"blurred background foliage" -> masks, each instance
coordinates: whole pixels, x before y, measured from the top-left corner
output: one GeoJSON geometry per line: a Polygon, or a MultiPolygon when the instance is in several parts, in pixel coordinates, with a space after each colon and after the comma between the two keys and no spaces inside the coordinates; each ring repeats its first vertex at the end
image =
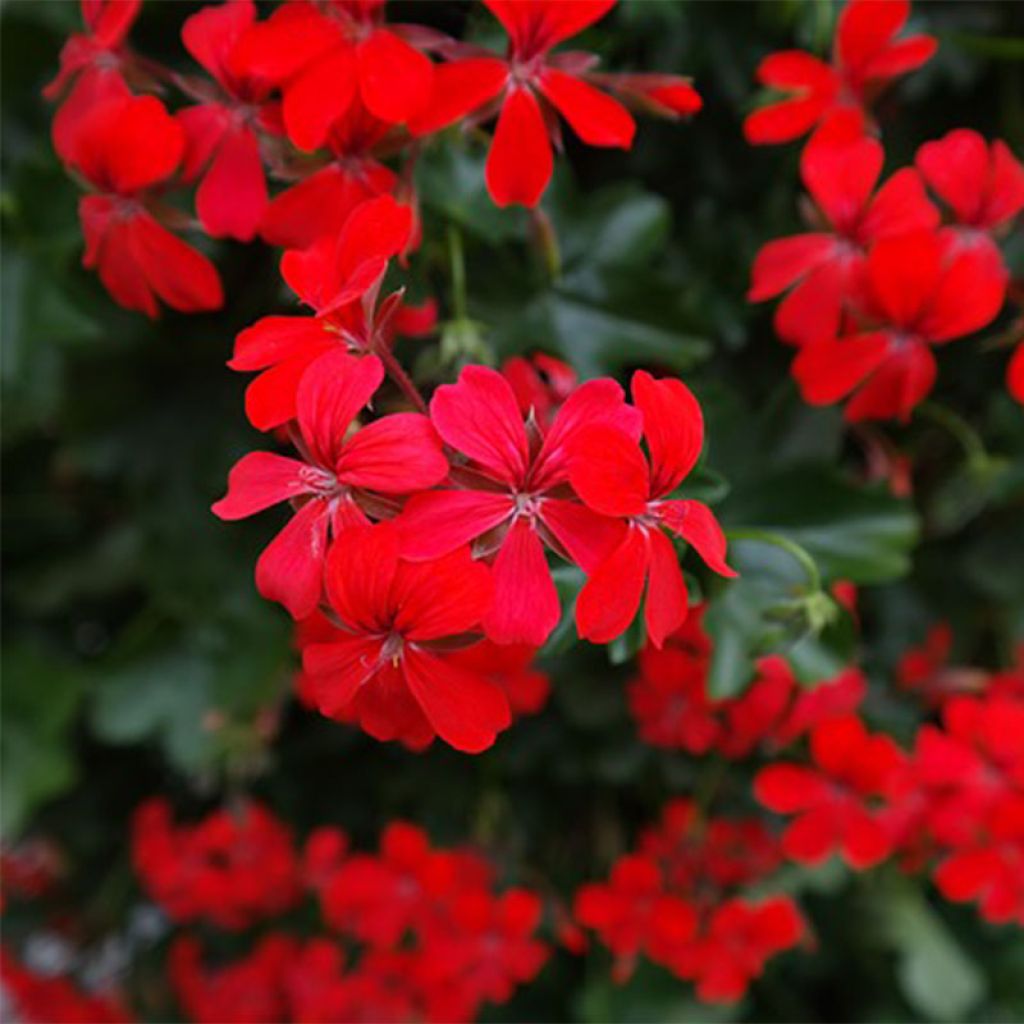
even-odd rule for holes
{"type": "MultiPolygon", "coordinates": [[[[119,927],[135,901],[125,843],[127,815],[140,798],[160,790],[196,811],[245,786],[300,828],[335,821],[368,845],[387,819],[407,815],[444,842],[474,839],[490,847],[514,879],[567,894],[602,873],[670,794],[690,792],[721,766],[643,747],[625,711],[623,688],[636,636],[603,650],[573,643],[569,617],[543,653],[555,690],[547,710],[514,726],[485,757],[467,758],[442,747],[415,756],[304,712],[289,699],[294,660],[287,615],[255,594],[251,568],[274,528],[272,513],[229,527],[209,515],[233,460],[260,441],[242,417],[243,379],[224,368],[236,333],[260,315],[289,307],[269,248],[222,242],[210,247],[224,276],[228,304],[217,316],[166,315],[156,323],[118,309],[82,267],[75,189],[52,154],[41,87],[55,71],[59,46],[80,17],[73,3],[9,0],[2,16],[3,188],[3,836],[54,835],[73,868],[68,885],[86,939],[119,927]]],[[[804,408],[787,374],[788,352],[772,338],[769,309],[744,303],[751,257],[764,240],[798,230],[797,148],[747,148],[738,129],[754,100],[753,70],[764,53],[796,44],[822,52],[837,12],[826,0],[705,3],[627,1],[581,41],[616,69],[646,68],[693,74],[707,107],[690,125],[643,122],[632,153],[585,151],[572,140],[545,203],[558,243],[539,247],[523,212],[495,210],[483,189],[481,140],[452,133],[423,155],[417,174],[425,218],[424,244],[405,275],[414,297],[437,296],[443,319],[439,340],[403,342],[401,352],[426,387],[455,375],[460,365],[542,348],[571,362],[583,376],[626,373],[639,364],[680,375],[698,392],[708,416],[709,451],[689,493],[718,501],[743,579],[710,584],[714,692],[741,693],[756,655],[780,649],[808,683],[859,656],[873,678],[868,717],[900,735],[914,719],[889,684],[894,661],[940,616],[954,623],[959,662],[1005,665],[1024,632],[1024,418],[1003,391],[1006,350],[971,340],[944,349],[931,414],[869,434],[846,432],[836,411],[804,408]],[[914,460],[914,499],[894,498],[883,481],[868,482],[866,452],[879,433],[914,460]],[[821,592],[839,578],[861,585],[860,635],[821,592]],[[796,542],[813,557],[816,579],[766,532],[796,542]],[[466,300],[452,290],[452,259],[463,261],[466,300]]],[[[692,1002],[687,988],[650,966],[625,986],[612,985],[604,956],[559,957],[496,1018],[610,1020],[1018,1020],[1024,1017],[1024,943],[891,870],[856,878],[842,871],[794,872],[786,883],[799,892],[818,929],[819,948],[782,957],[737,1009],[716,1012],[692,1002]]],[[[917,144],[965,124],[1024,149],[1024,4],[976,0],[915,5],[915,21],[940,38],[940,55],[886,98],[879,111],[891,168],[910,160],[917,144]]],[[[133,37],[139,50],[172,64],[185,64],[177,29],[194,4],[147,4],[133,37]]],[[[394,3],[391,13],[479,37],[491,29],[465,2],[394,3]]],[[[749,777],[730,767],[716,799],[728,808],[750,807],[749,777]]],[[[580,576],[560,569],[559,584],[570,602],[580,576]]],[[[1024,242],[1010,251],[1018,277],[1024,267],[1024,242]]]]}

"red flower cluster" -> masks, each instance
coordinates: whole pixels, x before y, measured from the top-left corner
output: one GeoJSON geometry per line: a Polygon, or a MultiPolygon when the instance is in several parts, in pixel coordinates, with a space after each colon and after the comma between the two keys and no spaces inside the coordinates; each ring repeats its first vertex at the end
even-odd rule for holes
{"type": "Polygon", "coordinates": [[[0,947],[0,981],[5,1019],[15,1020],[26,1024],[127,1024],[134,1019],[123,1007],[119,998],[113,995],[90,993],[82,990],[74,981],[63,975],[37,973],[18,961],[6,948],[0,947]]]}
{"type": "Polygon", "coordinates": [[[422,139],[457,121],[479,124],[500,113],[487,167],[487,184],[496,203],[536,206],[552,175],[551,141],[561,147],[557,111],[589,145],[630,147],[635,125],[626,108],[602,88],[651,113],[669,117],[694,114],[702,103],[686,79],[663,74],[597,74],[595,57],[576,51],[550,51],[606,14],[615,0],[565,4],[558,0],[488,4],[511,37],[505,59],[422,26],[385,24],[383,0],[286,0],[261,23],[253,0],[233,0],[195,12],[182,26],[182,43],[206,75],[180,73],[133,53],[126,40],[142,5],[136,0],[81,0],[86,32],[71,36],[62,51],[60,72],[44,94],[62,102],[53,121],[53,146],[90,189],[79,205],[86,246],[84,260],[120,305],[157,317],[159,300],[184,313],[214,309],[224,301],[217,272],[206,257],[180,240],[169,228],[199,227],[211,237],[250,241],[258,234],[272,243],[304,248],[323,235],[336,235],[356,204],[384,193],[402,194],[415,206],[410,172],[397,173],[381,161],[398,156],[409,168],[422,139]],[[167,203],[163,194],[197,184],[194,200],[198,223],[167,203]],[[171,86],[191,102],[171,114],[151,92],[167,93],[171,86]],[[267,174],[289,184],[271,199],[267,174]],[[321,153],[312,161],[300,151],[321,153]]]}
{"type": "Polygon", "coordinates": [[[544,549],[581,566],[589,576],[576,608],[579,635],[604,643],[629,627],[647,585],[646,626],[655,645],[683,622],[688,605],[675,548],[659,526],[693,545],[713,570],[729,575],[723,535],[710,510],[700,502],[670,497],[700,457],[704,426],[698,402],[681,382],[635,374],[631,407],[617,382],[603,378],[574,387],[568,370],[556,361],[512,363],[508,377],[483,366],[465,367],[457,384],[438,387],[425,413],[394,413],[352,429],[390,372],[411,402],[423,404],[391,356],[389,331],[402,295],[377,300],[388,260],[404,246],[411,224],[408,210],[385,196],[358,205],[337,236],[285,254],[281,271],[316,316],[266,318],[239,335],[233,367],[262,371],[246,395],[250,420],[263,430],[292,420],[301,460],[264,452],[246,455],[231,471],[227,496],[212,508],[223,519],[238,519],[288,500],[297,512],[257,562],[256,586],[302,621],[326,601],[327,619],[305,633],[303,690],[328,717],[354,722],[375,737],[422,748],[436,735],[460,750],[485,750],[510,720],[508,696],[495,681],[484,652],[467,647],[484,635],[492,644],[539,648],[557,625],[562,612],[544,549]],[[638,446],[646,438],[651,466],[638,446]],[[537,367],[555,374],[549,386],[537,367]]]}
{"type": "Polygon", "coordinates": [[[759,659],[756,678],[740,697],[714,700],[706,692],[711,643],[701,627],[703,607],[692,612],[683,627],[669,638],[662,650],[646,644],[637,657],[638,674],[628,684],[627,697],[641,738],[651,745],[700,755],[715,751],[728,758],[744,758],[757,751],[770,754],[798,740],[814,727],[830,719],[854,712],[866,694],[866,681],[860,671],[851,667],[832,680],[801,688],[784,658],[771,656],[759,659]]]}
{"type": "Polygon", "coordinates": [[[265,918],[275,916],[294,906],[301,897],[300,871],[289,829],[260,804],[249,800],[235,810],[222,809],[211,814],[195,825],[175,825],[168,801],[154,797],[135,810],[132,833],[132,857],[135,870],[150,895],[176,923],[205,920],[225,930],[241,930],[265,918]]]}
{"type": "Polygon", "coordinates": [[[580,924],[593,929],[617,957],[616,974],[621,980],[630,973],[640,953],[696,985],[697,997],[705,1002],[736,1002],[773,956],[799,943],[806,927],[792,899],[782,896],[755,901],[742,896],[742,890],[764,880],[780,866],[782,858],[776,840],[756,819],[705,819],[691,801],[680,799],[666,805],[659,826],[648,829],[641,837],[637,852],[622,856],[613,867],[609,882],[586,885],[576,894],[575,915],[580,924]]]}
{"type": "MultiPolygon", "coordinates": [[[[533,980],[548,958],[548,947],[536,937],[542,909],[539,897],[522,888],[495,893],[493,868],[474,851],[433,849],[423,830],[401,822],[391,824],[382,835],[379,855],[348,853],[345,837],[335,828],[322,828],[308,838],[301,862],[289,844],[290,878],[283,878],[278,866],[279,852],[237,842],[222,853],[220,888],[213,890],[204,872],[179,875],[174,896],[177,905],[203,906],[203,916],[216,926],[235,929],[239,921],[239,901],[230,884],[236,872],[261,878],[265,889],[295,894],[273,906],[266,902],[246,922],[279,915],[296,903],[299,878],[316,894],[328,932],[301,941],[276,926],[239,959],[214,966],[206,963],[201,942],[187,934],[178,935],[172,946],[169,967],[172,986],[189,1018],[198,1022],[371,1021],[467,1021],[475,1018],[483,1004],[508,1002],[518,985],[533,980]]],[[[140,809],[134,843],[138,851],[154,807],[164,803],[154,800],[140,809]]],[[[157,891],[156,897],[178,922],[198,916],[176,912],[175,903],[157,891]]],[[[149,862],[136,858],[141,877],[149,890],[154,890],[149,862]]],[[[215,813],[195,829],[217,829],[223,816],[215,813]]]]}
{"type": "Polygon", "coordinates": [[[1009,275],[994,239],[1005,234],[1024,206],[1024,169],[1001,140],[988,145],[978,133],[961,128],[919,148],[914,167],[900,168],[878,187],[885,156],[881,143],[868,135],[864,113],[865,87],[916,67],[930,56],[935,42],[927,36],[891,41],[910,13],[907,0],[850,0],[839,21],[834,68],[798,51],[767,57],[758,74],[768,84],[796,90],[798,97],[753,113],[745,124],[751,142],[778,142],[794,138],[821,122],[802,152],[800,174],[813,203],[809,207],[812,232],[768,242],[756,257],[748,299],[759,302],[787,293],[774,315],[779,338],[799,349],[791,370],[805,400],[818,406],[844,401],[847,420],[905,418],[932,389],[938,372],[932,348],[971,334],[989,325],[1003,308],[1009,275]],[[927,193],[926,185],[945,207],[945,223],[927,193]]]}

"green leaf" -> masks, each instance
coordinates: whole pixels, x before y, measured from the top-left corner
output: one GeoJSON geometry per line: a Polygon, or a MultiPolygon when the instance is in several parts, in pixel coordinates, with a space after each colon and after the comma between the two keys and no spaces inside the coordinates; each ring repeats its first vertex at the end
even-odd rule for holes
{"type": "Polygon", "coordinates": [[[894,497],[882,487],[856,485],[828,466],[811,464],[790,468],[752,482],[733,480],[734,488],[719,510],[723,524],[757,528],[782,534],[807,549],[830,581],[845,579],[860,584],[876,584],[896,579],[910,571],[910,556],[918,537],[918,520],[909,502],[894,497]]]}

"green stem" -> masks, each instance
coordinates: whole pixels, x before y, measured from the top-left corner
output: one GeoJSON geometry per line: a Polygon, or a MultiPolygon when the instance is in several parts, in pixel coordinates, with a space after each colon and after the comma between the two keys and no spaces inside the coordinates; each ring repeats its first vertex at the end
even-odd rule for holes
{"type": "Polygon", "coordinates": [[[988,454],[978,433],[959,415],[946,407],[931,401],[926,401],[917,406],[917,413],[945,428],[962,447],[969,461],[973,463],[987,462],[988,454]]]}
{"type": "Polygon", "coordinates": [[[463,245],[460,231],[454,223],[449,223],[447,230],[450,263],[452,296],[453,319],[459,321],[468,319],[468,308],[466,294],[466,277],[463,245]]]}
{"type": "Polygon", "coordinates": [[[808,551],[798,543],[783,535],[775,532],[756,528],[738,528],[725,531],[729,541],[746,541],[759,542],[775,546],[787,552],[803,569],[808,579],[810,592],[819,592],[823,590],[821,575],[818,566],[808,551]]]}

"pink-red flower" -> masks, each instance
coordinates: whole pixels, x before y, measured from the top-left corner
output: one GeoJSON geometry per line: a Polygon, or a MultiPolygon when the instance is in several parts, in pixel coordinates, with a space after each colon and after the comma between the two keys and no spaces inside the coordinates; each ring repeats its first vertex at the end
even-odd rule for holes
{"type": "Polygon", "coordinates": [[[937,43],[928,34],[896,38],[910,15],[910,0],[849,0],[839,18],[831,64],[799,49],[771,54],[760,63],[756,74],[760,83],[785,97],[755,111],[745,119],[744,134],[752,144],[780,143],[796,139],[838,112],[853,111],[866,117],[872,99],[893,79],[922,66],[935,52],[937,43]]]}
{"type": "Polygon", "coordinates": [[[303,460],[265,452],[253,452],[243,457],[229,473],[227,495],[211,507],[225,521],[245,518],[281,502],[292,501],[297,512],[260,557],[256,567],[256,584],[262,596],[282,602],[297,620],[310,615],[320,601],[328,535],[338,537],[349,527],[369,524],[371,515],[377,518],[397,511],[392,498],[435,485],[447,474],[448,464],[429,418],[415,413],[396,413],[366,424],[349,437],[349,428],[379,387],[385,371],[375,356],[357,358],[337,348],[323,355],[307,369],[298,387],[297,416],[303,460]]]}
{"type": "Polygon", "coordinates": [[[180,164],[185,148],[184,131],[156,98],[123,96],[98,103],[80,116],[66,157],[96,191],[81,198],[78,207],[86,245],[82,263],[88,268],[96,268],[105,287],[120,305],[157,317],[158,298],[177,310],[193,312],[218,308],[223,300],[219,276],[210,261],[159,224],[148,205],[148,192],[171,178],[180,164]]]}
{"type": "Polygon", "coordinates": [[[413,732],[428,738],[435,733],[458,750],[475,753],[493,745],[496,734],[508,726],[510,719],[507,697],[496,684],[453,663],[443,647],[478,629],[491,604],[493,589],[490,571],[463,546],[434,561],[413,563],[400,559],[398,529],[391,523],[346,529],[334,543],[328,557],[326,580],[329,602],[341,625],[333,641],[305,647],[304,663],[324,714],[332,716],[354,704],[363,730],[384,741],[413,732]]]}
{"type": "Polygon", "coordinates": [[[683,621],[687,612],[686,588],[673,544],[661,528],[690,543],[711,569],[727,577],[736,574],[725,562],[726,539],[712,511],[700,501],[669,498],[696,464],[703,446],[703,417],[697,400],[681,381],[670,379],[657,380],[644,371],[637,371],[632,378],[632,398],[643,417],[643,433],[649,452],[645,458],[637,439],[611,424],[589,423],[575,435],[569,477],[574,489],[588,507],[599,514],[624,520],[627,526],[617,547],[589,573],[576,605],[576,619],[580,636],[598,643],[610,642],[627,628],[639,609],[646,585],[645,622],[649,639],[658,647],[683,621]]]}
{"type": "Polygon", "coordinates": [[[580,505],[569,487],[569,453],[575,436],[590,425],[603,423],[636,435],[639,426],[637,413],[625,405],[620,386],[608,378],[584,383],[569,396],[547,430],[532,418],[525,423],[511,386],[500,373],[482,366],[465,367],[457,384],[439,386],[430,404],[431,418],[443,441],[466,458],[454,464],[447,488],[413,495],[401,515],[403,557],[419,560],[436,558],[474,540],[476,553],[494,558],[494,604],[482,622],[488,636],[496,642],[542,645],[560,619],[559,599],[544,553],[545,546],[586,569],[592,569],[614,545],[619,524],[580,505]]]}
{"type": "Polygon", "coordinates": [[[748,300],[759,302],[789,291],[775,312],[775,330],[781,339],[798,345],[839,335],[842,309],[865,263],[867,249],[873,242],[912,231],[938,227],[939,214],[928,200],[917,172],[911,168],[900,169],[876,190],[884,159],[883,147],[876,140],[862,137],[851,141],[831,141],[817,138],[805,147],[801,159],[801,178],[820,212],[823,230],[774,240],[762,247],[755,260],[748,300]]]}
{"type": "Polygon", "coordinates": [[[881,240],[870,251],[855,302],[860,329],[837,338],[817,340],[802,347],[793,365],[793,373],[805,400],[814,405],[828,405],[849,397],[843,412],[847,420],[908,418],[912,410],[932,390],[937,370],[932,348],[984,328],[999,314],[1006,289],[1006,273],[986,249],[961,246],[955,233],[947,229],[940,232],[921,231],[881,240]]]}

